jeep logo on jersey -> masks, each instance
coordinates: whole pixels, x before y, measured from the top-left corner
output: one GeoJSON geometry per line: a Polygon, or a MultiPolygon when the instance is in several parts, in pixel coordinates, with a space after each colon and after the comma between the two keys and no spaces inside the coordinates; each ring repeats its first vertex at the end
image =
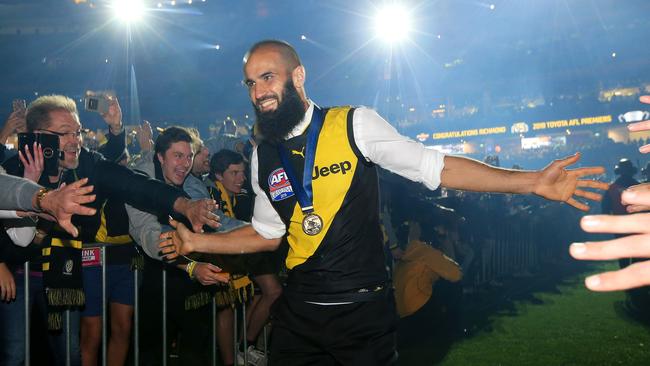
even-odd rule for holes
{"type": "Polygon", "coordinates": [[[340,173],[344,175],[353,167],[349,161],[344,161],[342,162],[333,164],[329,166],[319,167],[318,165],[314,166],[314,171],[312,177],[313,180],[315,180],[322,176],[325,177],[331,174],[338,174],[340,173]]]}
{"type": "Polygon", "coordinates": [[[286,173],[283,168],[278,168],[271,173],[268,178],[269,193],[273,202],[281,201],[295,195],[294,194],[290,182],[286,173]]]}

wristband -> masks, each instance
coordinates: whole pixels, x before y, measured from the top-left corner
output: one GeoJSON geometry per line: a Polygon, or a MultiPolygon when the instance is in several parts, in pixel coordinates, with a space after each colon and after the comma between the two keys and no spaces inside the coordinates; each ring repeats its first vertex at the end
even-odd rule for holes
{"type": "Polygon", "coordinates": [[[186,271],[191,279],[194,279],[194,270],[197,264],[197,262],[196,261],[192,261],[186,265],[186,271]]]}

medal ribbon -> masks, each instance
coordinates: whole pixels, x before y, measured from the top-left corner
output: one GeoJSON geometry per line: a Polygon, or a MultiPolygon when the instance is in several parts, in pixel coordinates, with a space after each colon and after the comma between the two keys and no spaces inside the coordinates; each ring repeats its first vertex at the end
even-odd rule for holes
{"type": "Polygon", "coordinates": [[[308,214],[314,211],[313,206],[312,173],[314,165],[316,149],[320,132],[324,121],[324,113],[315,103],[310,124],[308,128],[306,146],[305,144],[304,167],[302,185],[298,184],[297,175],[289,159],[289,152],[284,145],[278,143],[278,151],[282,165],[289,180],[293,190],[296,194],[297,199],[303,213],[308,214]]]}

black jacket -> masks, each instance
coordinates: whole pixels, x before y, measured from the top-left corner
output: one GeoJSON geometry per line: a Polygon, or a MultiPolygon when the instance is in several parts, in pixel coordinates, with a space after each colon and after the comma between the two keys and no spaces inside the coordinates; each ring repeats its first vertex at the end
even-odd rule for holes
{"type": "MultiPolygon", "coordinates": [[[[142,174],[134,172],[125,167],[106,160],[101,154],[82,148],[77,169],[64,171],[60,182],[71,183],[79,179],[88,178],[88,184],[94,186],[95,201],[87,205],[98,210],[94,216],[74,216],[72,222],[80,230],[78,240],[85,242],[94,242],[97,231],[100,225],[100,209],[108,198],[122,201],[142,210],[160,213],[172,213],[174,203],[178,197],[187,197],[183,191],[150,178],[142,174]]],[[[14,157],[6,161],[4,166],[8,174],[22,176],[22,170],[18,166],[18,158],[14,157]]],[[[0,246],[0,263],[10,256],[14,260],[22,260],[7,252],[15,251],[20,248],[14,245],[1,245],[0,246]]],[[[55,189],[58,184],[51,184],[48,177],[42,176],[38,184],[55,189]]],[[[65,239],[69,238],[69,234],[57,231],[56,236],[65,239]]],[[[25,257],[22,261],[30,259],[25,257]]]]}

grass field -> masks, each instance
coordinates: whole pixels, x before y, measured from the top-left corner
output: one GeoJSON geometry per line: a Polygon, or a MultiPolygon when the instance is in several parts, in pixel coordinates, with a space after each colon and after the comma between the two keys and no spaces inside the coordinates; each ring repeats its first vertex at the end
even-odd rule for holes
{"type": "Polygon", "coordinates": [[[586,273],[615,268],[614,264],[601,264],[581,273],[574,272],[563,276],[550,276],[537,283],[511,294],[501,296],[497,306],[466,303],[469,313],[464,318],[472,317],[471,310],[486,313],[464,323],[465,327],[475,327],[468,336],[461,337],[452,344],[446,346],[439,336],[428,339],[423,335],[420,343],[400,347],[400,365],[550,365],[650,365],[650,328],[630,318],[623,310],[625,295],[621,293],[595,293],[587,291],[582,284],[586,273]]]}

